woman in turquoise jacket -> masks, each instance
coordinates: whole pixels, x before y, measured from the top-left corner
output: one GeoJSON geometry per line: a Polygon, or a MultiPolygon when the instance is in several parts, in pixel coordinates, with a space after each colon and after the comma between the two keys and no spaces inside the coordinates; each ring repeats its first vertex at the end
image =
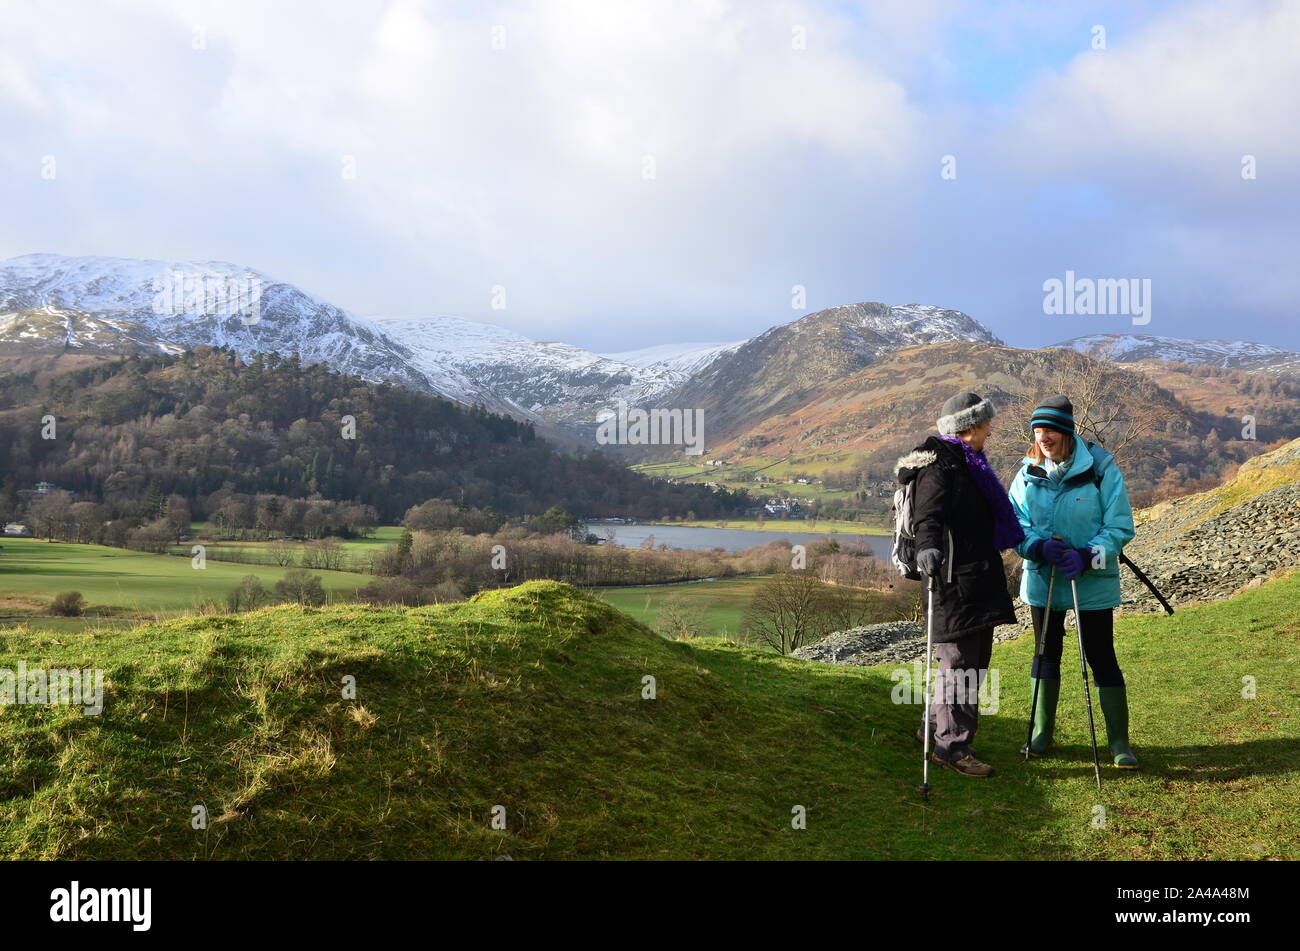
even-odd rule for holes
{"type": "Polygon", "coordinates": [[[1083,643],[1106,724],[1108,742],[1115,766],[1134,769],[1140,764],[1129,747],[1126,685],[1113,648],[1113,609],[1120,604],[1119,555],[1135,534],[1132,512],[1122,474],[1110,453],[1075,434],[1072,403],[1064,396],[1052,396],[1037,406],[1030,422],[1035,441],[1008,491],[1026,537],[1016,550],[1025,559],[1019,598],[1031,607],[1035,631],[1043,631],[1043,645],[1031,671],[1030,691],[1037,685],[1038,699],[1028,753],[1041,756],[1051,744],[1059,689],[1065,610],[1074,606],[1070,582],[1077,586],[1083,643]],[[1046,603],[1052,571],[1056,576],[1050,608],[1046,603]]]}

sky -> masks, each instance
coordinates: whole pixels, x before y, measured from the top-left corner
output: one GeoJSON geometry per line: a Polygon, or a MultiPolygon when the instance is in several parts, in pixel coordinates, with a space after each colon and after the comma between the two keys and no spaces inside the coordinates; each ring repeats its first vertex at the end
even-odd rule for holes
{"type": "Polygon", "coordinates": [[[1300,351],[1300,186],[1300,2],[802,2],[791,0],[460,3],[130,0],[0,3],[0,258],[36,252],[232,262],[255,268],[362,316],[459,316],[606,353],[667,343],[736,341],[825,307],[864,301],[931,304],[968,312],[1013,346],[1040,346],[1086,333],[1121,332],[1259,341],[1300,351]],[[1151,290],[1142,313],[1048,314],[1046,282],[1084,279],[1137,281],[1151,290]]]}

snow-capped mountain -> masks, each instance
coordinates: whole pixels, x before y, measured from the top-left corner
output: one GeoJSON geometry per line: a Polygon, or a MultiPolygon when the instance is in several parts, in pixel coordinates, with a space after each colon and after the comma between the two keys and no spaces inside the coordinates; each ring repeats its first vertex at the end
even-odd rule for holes
{"type": "Polygon", "coordinates": [[[450,317],[364,319],[255,269],[218,261],[188,262],[34,254],[0,261],[0,352],[13,354],[177,352],[188,346],[225,346],[247,358],[257,351],[297,355],[305,364],[320,363],[371,381],[387,381],[532,421],[553,438],[586,438],[599,415],[620,400],[643,407],[671,399],[702,377],[722,379],[720,396],[763,380],[783,386],[808,376],[820,383],[903,346],[959,340],[998,342],[984,326],[963,313],[931,306],[865,303],[826,309],[748,340],[714,344],[668,344],[620,353],[598,354],[570,344],[536,340],[500,326],[450,317]]]}
{"type": "Polygon", "coordinates": [[[416,354],[416,365],[431,378],[462,381],[464,401],[471,401],[484,393],[494,394],[522,411],[553,422],[580,426],[594,422],[601,410],[620,398],[633,405],[651,402],[689,377],[688,367],[703,360],[698,348],[666,347],[676,359],[629,361],[555,341],[536,341],[507,328],[456,318],[377,318],[377,325],[416,354]]]}
{"type": "Polygon", "coordinates": [[[63,352],[89,354],[156,353],[178,353],[184,351],[182,346],[157,340],[149,331],[137,323],[119,318],[98,318],[80,311],[48,304],[0,314],[0,352],[47,353],[63,352]]]}
{"type": "MultiPolygon", "coordinates": [[[[77,348],[78,332],[47,321],[32,325],[31,313],[80,312],[84,336],[93,336],[99,349],[111,352],[115,335],[121,352],[134,352],[140,345],[227,346],[246,358],[256,351],[297,354],[305,364],[321,363],[371,381],[386,381],[423,391],[441,393],[439,386],[413,365],[411,352],[367,321],[254,269],[216,261],[188,262],[33,254],[0,261],[0,313],[28,314],[26,332],[46,336],[45,347],[62,338],[68,347],[77,348]],[[92,333],[85,319],[94,320],[92,333]]],[[[35,346],[35,337],[18,337],[35,346]]]]}
{"type": "Polygon", "coordinates": [[[651,369],[658,369],[682,375],[682,381],[703,369],[719,356],[734,351],[748,341],[742,340],[736,342],[717,344],[669,344],[616,353],[607,353],[601,355],[613,361],[651,369]]]}
{"type": "Polygon", "coordinates": [[[859,366],[875,360],[881,354],[911,346],[937,343],[966,342],[1002,345],[1002,341],[980,322],[962,312],[929,305],[912,304],[891,306],[876,301],[827,308],[790,323],[776,326],[734,348],[709,364],[706,372],[723,372],[726,364],[748,364],[779,351],[804,360],[819,351],[829,356],[842,358],[859,366]]]}
{"type": "Polygon", "coordinates": [[[806,320],[822,315],[823,321],[834,321],[850,326],[855,324],[879,337],[884,346],[897,348],[932,343],[964,341],[1002,345],[1002,341],[979,321],[962,312],[931,305],[914,304],[890,306],[869,302],[828,309],[810,316],[806,320]]]}
{"type": "Polygon", "coordinates": [[[892,306],[878,302],[864,302],[817,311],[788,324],[778,325],[715,357],[666,398],[672,406],[704,409],[714,433],[736,432],[799,406],[811,395],[902,349],[916,345],[944,343],[1002,344],[986,326],[964,313],[935,306],[915,304],[892,306]]]}
{"type": "MultiPolygon", "coordinates": [[[[604,355],[562,342],[539,341],[500,326],[450,317],[364,319],[255,269],[216,261],[183,262],[35,254],[0,261],[0,354],[175,352],[187,346],[226,346],[246,358],[258,351],[297,355],[304,363],[320,363],[371,381],[387,381],[533,421],[544,434],[567,441],[590,441],[593,420],[619,400],[642,406],[708,407],[717,423],[739,423],[797,404],[800,398],[908,346],[939,343],[1001,344],[987,327],[964,313],[935,306],[868,302],[824,309],[740,342],[663,345],[604,355]]],[[[1238,346],[1237,358],[1259,360],[1286,352],[1259,346],[1248,354],[1238,346]]]]}
{"type": "Polygon", "coordinates": [[[1095,334],[1075,338],[1052,345],[1053,349],[1073,349],[1091,356],[1117,363],[1131,363],[1152,359],[1253,370],[1271,368],[1300,361],[1300,354],[1262,343],[1222,340],[1193,340],[1141,334],[1095,334]]]}

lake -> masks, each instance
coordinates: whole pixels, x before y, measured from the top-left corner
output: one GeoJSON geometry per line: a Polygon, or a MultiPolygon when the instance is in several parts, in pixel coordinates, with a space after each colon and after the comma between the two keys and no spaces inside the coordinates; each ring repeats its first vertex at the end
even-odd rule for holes
{"type": "Polygon", "coordinates": [[[706,550],[716,547],[732,552],[782,539],[788,540],[792,544],[806,544],[832,537],[847,546],[862,542],[869,545],[875,557],[888,560],[892,543],[892,536],[820,532],[798,532],[636,524],[605,523],[597,521],[585,523],[588,532],[604,539],[607,532],[613,532],[616,546],[636,549],[647,536],[653,535],[655,547],[665,543],[674,548],[693,550],[706,550]]]}

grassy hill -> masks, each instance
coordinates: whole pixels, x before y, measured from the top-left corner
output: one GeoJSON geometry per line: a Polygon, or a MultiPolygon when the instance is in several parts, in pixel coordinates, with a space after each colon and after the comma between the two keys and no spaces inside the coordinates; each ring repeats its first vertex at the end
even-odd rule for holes
{"type": "Polygon", "coordinates": [[[977,750],[1000,771],[986,782],[935,770],[930,803],[919,800],[918,707],[890,703],[890,669],[822,667],[716,641],[668,642],[589,594],[555,582],[533,582],[457,604],[407,610],[338,605],[316,610],[277,606],[247,615],[180,619],[113,633],[0,632],[0,666],[103,667],[106,710],[96,717],[65,707],[13,706],[0,714],[0,852],[11,858],[516,858],[734,859],[1003,858],[1300,858],[1299,696],[1293,672],[1300,646],[1299,573],[1225,603],[1118,622],[1117,641],[1134,699],[1133,738],[1145,770],[1105,773],[1106,829],[1093,829],[1095,790],[1077,672],[1067,660],[1056,759],[1019,760],[1028,700],[1024,674],[1032,645],[1025,638],[994,650],[1003,692],[999,712],[983,717],[977,750]],[[206,831],[190,828],[193,806],[204,805],[212,819],[206,831]],[[1257,678],[1258,699],[1241,699],[1242,676],[1257,678]],[[795,806],[807,809],[807,829],[790,828],[795,806]],[[345,675],[356,678],[355,700],[339,694],[345,675]],[[491,828],[492,810],[504,806],[506,829],[491,828]],[[657,698],[641,698],[646,676],[655,678],[657,698]]]}
{"type": "Polygon", "coordinates": [[[1145,546],[1157,543],[1175,535],[1184,533],[1232,507],[1249,501],[1273,489],[1300,482],[1300,439],[1295,439],[1269,452],[1246,460],[1233,477],[1206,491],[1165,501],[1135,513],[1136,525],[1145,529],[1138,540],[1145,546]]]}
{"type": "MultiPolygon", "coordinates": [[[[1209,490],[1168,500],[1135,513],[1136,536],[1125,552],[1139,563],[1171,602],[1211,601],[1230,596],[1244,586],[1258,584],[1274,573],[1288,571],[1300,563],[1300,438],[1244,462],[1234,477],[1209,490]]],[[[1125,603],[1154,611],[1156,605],[1135,577],[1123,574],[1125,603]]]]}

